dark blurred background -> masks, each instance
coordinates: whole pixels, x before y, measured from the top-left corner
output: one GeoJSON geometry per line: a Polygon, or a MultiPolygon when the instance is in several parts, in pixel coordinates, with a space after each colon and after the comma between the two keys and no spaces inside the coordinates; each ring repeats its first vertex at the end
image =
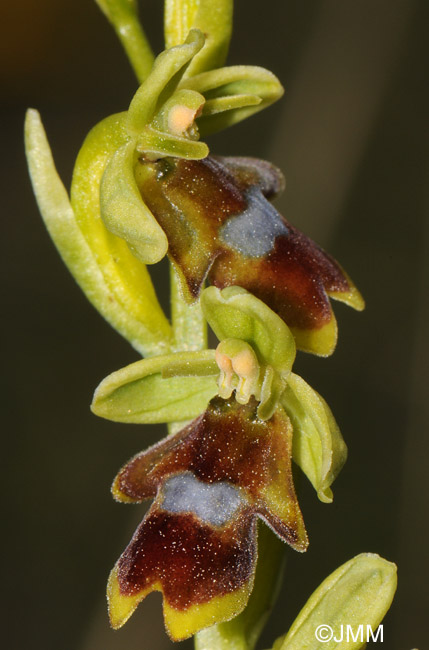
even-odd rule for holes
{"type": "MultiPolygon", "coordinates": [[[[362,315],[336,304],[341,336],[334,357],[325,360],[299,354],[295,370],[324,395],[336,416],[349,447],[349,461],[334,486],[335,504],[321,504],[303,479],[300,500],[312,545],[304,557],[287,549],[287,572],[281,596],[259,647],[268,647],[282,634],[318,583],[341,563],[362,551],[376,552],[399,565],[399,588],[392,608],[384,623],[384,647],[395,650],[427,647],[427,612],[429,603],[427,478],[428,452],[428,262],[429,246],[427,177],[427,38],[429,2],[422,0],[236,0],[235,31],[228,62],[264,65],[277,74],[286,88],[285,97],[273,107],[210,141],[214,153],[268,157],[285,171],[288,187],[276,204],[293,223],[315,239],[342,262],[368,301],[362,315]]],[[[4,532],[2,609],[4,648],[39,650],[163,650],[172,646],[163,632],[160,594],[150,596],[123,629],[115,633],[108,628],[104,594],[107,575],[143,514],[141,508],[114,504],[109,492],[111,481],[122,462],[162,435],[162,428],[113,424],[91,415],[88,408],[94,388],[106,374],[137,359],[137,355],[88,304],[61,261],[44,229],[32,194],[23,155],[22,128],[26,106],[40,109],[60,173],[68,187],[76,154],[87,131],[104,116],[126,108],[136,88],[136,81],[112,30],[92,0],[23,0],[1,6],[2,152],[2,235],[3,381],[4,532]]],[[[140,8],[156,52],[162,49],[162,0],[143,0],[140,8]]],[[[165,270],[162,264],[154,270],[166,294],[165,270]]],[[[189,650],[190,641],[177,646],[189,650]]]]}

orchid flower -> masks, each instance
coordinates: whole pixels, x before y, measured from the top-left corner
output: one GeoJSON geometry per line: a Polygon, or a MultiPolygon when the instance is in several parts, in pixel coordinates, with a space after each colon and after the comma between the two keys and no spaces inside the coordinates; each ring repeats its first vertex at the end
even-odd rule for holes
{"type": "MultiPolygon", "coordinates": [[[[299,552],[307,550],[308,540],[293,481],[292,460],[300,467],[324,503],[333,501],[331,486],[346,460],[347,449],[331,411],[323,398],[292,370],[297,349],[323,356],[333,353],[337,339],[337,325],[330,297],[361,311],[364,299],[339,263],[276,211],[271,202],[286,184],[280,170],[270,163],[254,158],[212,156],[203,138],[253,115],[280,98],[284,90],[275,75],[259,66],[224,66],[232,28],[232,0],[165,0],[165,50],[155,57],[139,19],[136,0],[95,0],[115,29],[140,83],[126,110],[104,119],[91,130],[78,153],[69,196],[59,177],[38,111],[28,110],[25,128],[26,150],[34,189],[44,221],[67,266],[95,308],[144,358],[107,376],[94,393],[92,412],[113,421],[143,424],[167,422],[170,435],[124,464],[111,487],[114,498],[123,503],[153,502],[110,574],[107,592],[112,627],[121,627],[150,592],[161,591],[166,629],[173,641],[196,635],[196,649],[253,648],[274,597],[281,552],[268,556],[267,531],[299,552]],[[165,315],[146,267],[168,257],[171,263],[171,319],[165,315]],[[215,349],[207,349],[206,323],[219,341],[215,349]]],[[[313,594],[287,634],[276,641],[272,650],[321,649],[314,640],[314,624],[327,622],[338,625],[352,612],[356,621],[369,619],[378,624],[388,607],[396,585],[394,565],[368,553],[351,560],[328,577],[313,594]],[[373,597],[382,603],[368,614],[373,597]]]]}
{"type": "Polygon", "coordinates": [[[153,590],[160,590],[164,598],[164,616],[167,630],[173,639],[183,639],[210,625],[228,620],[243,611],[253,587],[257,555],[256,519],[260,518],[284,541],[298,551],[306,551],[308,540],[293,484],[291,462],[292,456],[310,479],[322,500],[332,501],[330,486],[346,459],[346,448],[332,414],[323,399],[300,378],[291,371],[296,349],[293,335],[282,319],[261,301],[241,288],[229,287],[222,290],[211,287],[203,291],[201,298],[204,314],[220,342],[215,350],[171,354],[137,362],[106,377],[95,392],[92,408],[96,414],[113,420],[142,423],[179,420],[198,415],[191,423],[129,461],[116,477],[112,490],[117,501],[139,503],[147,499],[155,501],[110,575],[108,590],[112,626],[119,627],[128,619],[140,601],[153,590]]]}

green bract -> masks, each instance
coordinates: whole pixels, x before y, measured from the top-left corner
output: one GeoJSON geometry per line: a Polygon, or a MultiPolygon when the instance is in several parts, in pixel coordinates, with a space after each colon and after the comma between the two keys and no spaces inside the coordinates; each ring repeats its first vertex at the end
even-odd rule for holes
{"type": "Polygon", "coordinates": [[[362,636],[357,634],[361,625],[366,639],[367,625],[375,631],[389,608],[396,590],[397,581],[395,565],[374,554],[365,553],[357,556],[334,571],[316,590],[309,599],[285,636],[277,640],[272,650],[356,650],[360,650],[362,646],[362,636]],[[318,640],[316,632],[321,625],[329,635],[332,629],[333,636],[340,640],[342,627],[350,626],[356,637],[355,641],[349,636],[338,642],[333,639],[318,640]]]}
{"type": "Polygon", "coordinates": [[[219,340],[230,338],[240,339],[249,343],[255,351],[260,362],[271,366],[277,370],[281,376],[287,376],[291,370],[295,357],[296,351],[294,339],[289,329],[282,319],[261,301],[242,288],[233,286],[220,290],[212,286],[202,292],[201,299],[203,313],[219,340]]]}
{"type": "Polygon", "coordinates": [[[41,213],[49,232],[65,263],[90,301],[107,321],[131,343],[143,355],[159,354],[168,350],[172,339],[172,330],[160,307],[147,270],[130,252],[125,242],[107,231],[99,217],[99,184],[106,160],[114,151],[123,138],[123,120],[121,115],[109,117],[97,126],[89,135],[79,155],[74,174],[71,203],[55,168],[48,142],[38,112],[30,109],[27,114],[25,126],[26,151],[32,182],[41,213]]]}

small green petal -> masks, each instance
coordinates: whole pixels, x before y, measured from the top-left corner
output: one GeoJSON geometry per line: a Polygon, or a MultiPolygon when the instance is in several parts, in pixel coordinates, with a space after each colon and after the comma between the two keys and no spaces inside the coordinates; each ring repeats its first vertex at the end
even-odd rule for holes
{"type": "Polygon", "coordinates": [[[192,62],[186,74],[190,76],[223,65],[227,55],[232,29],[233,0],[165,0],[164,29],[166,46],[170,47],[181,44],[191,28],[196,28],[202,31],[206,36],[205,46],[192,62]]]}
{"type": "Polygon", "coordinates": [[[138,78],[140,82],[143,82],[150,72],[154,61],[154,56],[138,17],[138,8],[136,0],[95,0],[112,25],[124,48],[138,78]]]}
{"type": "Polygon", "coordinates": [[[217,393],[216,375],[207,375],[211,368],[216,371],[216,367],[213,363],[214,351],[204,352],[186,352],[156,357],[139,361],[115,372],[104,379],[95,391],[91,409],[96,415],[113,421],[139,423],[154,423],[182,421],[194,418],[204,411],[210,399],[217,393]]]}
{"type": "Polygon", "coordinates": [[[209,153],[209,147],[204,143],[191,140],[186,137],[173,136],[168,133],[158,131],[148,126],[146,126],[137,140],[137,151],[143,153],[147,156],[156,158],[171,157],[198,160],[207,157],[209,153]]]}
{"type": "Polygon", "coordinates": [[[347,455],[347,449],[335,420],[328,406],[321,396],[314,390],[298,375],[291,373],[288,378],[286,388],[281,398],[282,405],[291,420],[293,427],[293,458],[308,478],[317,492],[320,500],[327,503],[332,502],[333,496],[330,487],[346,461],[347,455]]]}
{"type": "Polygon", "coordinates": [[[366,642],[368,625],[374,633],[390,606],[397,587],[396,566],[375,554],[365,553],[357,556],[334,571],[313,593],[295,620],[286,636],[276,641],[272,650],[356,650],[360,650],[362,646],[362,637],[359,633],[360,628],[366,642]],[[332,628],[333,636],[340,640],[342,630],[351,629],[355,635],[356,641],[344,633],[343,641],[328,640],[318,641],[316,633],[320,626],[332,628]]]}
{"type": "Polygon", "coordinates": [[[180,88],[187,88],[200,92],[206,99],[206,107],[201,117],[196,120],[202,136],[221,130],[238,122],[261,110],[279,99],[285,91],[275,75],[262,67],[252,66],[230,66],[202,73],[192,77],[184,77],[180,84],[180,88]],[[214,100],[222,100],[217,105],[217,110],[215,114],[212,106],[216,106],[214,100]],[[241,96],[249,98],[249,102],[236,98],[241,96]],[[249,97],[259,98],[259,103],[249,97]],[[228,102],[228,98],[232,98],[230,106],[228,102]],[[218,112],[222,107],[223,102],[222,112],[218,112]],[[236,100],[237,105],[233,106],[236,100]]]}
{"type": "Polygon", "coordinates": [[[204,46],[204,35],[198,30],[191,30],[184,44],[164,51],[156,58],[151,74],[137,91],[132,100],[128,111],[127,126],[129,134],[133,136],[138,136],[146,125],[152,120],[159,106],[163,104],[174,91],[189,63],[195,55],[204,46]]]}
{"type": "Polygon", "coordinates": [[[235,95],[230,95],[211,99],[206,102],[202,113],[204,117],[213,115],[227,111],[248,106],[256,106],[260,104],[262,100],[256,95],[248,94],[239,94],[235,95]]]}
{"type": "Polygon", "coordinates": [[[118,149],[111,158],[102,177],[100,189],[100,200],[101,216],[106,227],[109,231],[125,240],[129,246],[132,253],[144,264],[152,264],[161,260],[166,254],[168,247],[168,242],[164,232],[150,211],[143,202],[134,177],[135,144],[131,141],[118,149]]]}
{"type": "Polygon", "coordinates": [[[248,343],[256,353],[260,363],[272,366],[280,375],[287,376],[291,369],[296,352],[294,339],[289,329],[282,319],[278,316],[261,301],[240,287],[230,287],[220,290],[212,286],[204,290],[201,295],[201,305],[206,319],[220,341],[231,338],[240,339],[248,343]]]}

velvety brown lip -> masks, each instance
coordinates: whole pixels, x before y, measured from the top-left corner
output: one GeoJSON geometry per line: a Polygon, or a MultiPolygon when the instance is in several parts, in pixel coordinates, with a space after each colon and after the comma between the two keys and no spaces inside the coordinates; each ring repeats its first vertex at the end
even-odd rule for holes
{"type": "Polygon", "coordinates": [[[250,513],[243,513],[231,525],[218,529],[202,524],[191,514],[173,514],[161,511],[155,506],[142,523],[119,561],[118,579],[121,593],[125,595],[131,595],[149,588],[156,583],[160,583],[165,598],[171,607],[182,610],[194,604],[201,604],[207,602],[213,598],[237,590],[249,580],[253,572],[256,558],[256,544],[255,521],[250,513]]]}
{"type": "MultiPolygon", "coordinates": [[[[347,301],[346,295],[355,289],[338,263],[309,238],[295,228],[271,206],[266,199],[282,189],[280,171],[266,163],[250,159],[207,158],[199,161],[169,160],[141,164],[136,171],[136,179],[144,200],[165,232],[169,243],[169,256],[182,278],[184,290],[190,300],[197,298],[206,279],[219,288],[235,285],[243,287],[262,300],[282,318],[294,331],[298,348],[308,349],[308,337],[300,338],[300,332],[318,331],[328,324],[335,321],[328,295],[337,294],[347,301]],[[264,210],[265,204],[267,215],[277,213],[277,232],[281,233],[281,223],[284,230],[283,234],[273,235],[273,242],[260,257],[248,256],[221,237],[224,228],[240,215],[264,210]]],[[[335,345],[336,337],[334,326],[331,343],[326,343],[322,353],[331,353],[335,345]]]]}
{"type": "Polygon", "coordinates": [[[168,437],[156,445],[132,459],[120,472],[115,481],[113,491],[117,499],[140,501],[154,496],[168,477],[189,471],[198,479],[207,483],[226,481],[242,490],[254,514],[261,514],[284,540],[300,550],[305,550],[307,539],[293,484],[291,462],[292,429],[288,418],[283,410],[277,410],[268,422],[260,420],[256,417],[257,402],[253,399],[246,405],[239,405],[233,397],[228,401],[217,397],[211,401],[205,413],[175,435],[168,437]],[[280,504],[287,504],[287,508],[282,510],[280,504]]]}

